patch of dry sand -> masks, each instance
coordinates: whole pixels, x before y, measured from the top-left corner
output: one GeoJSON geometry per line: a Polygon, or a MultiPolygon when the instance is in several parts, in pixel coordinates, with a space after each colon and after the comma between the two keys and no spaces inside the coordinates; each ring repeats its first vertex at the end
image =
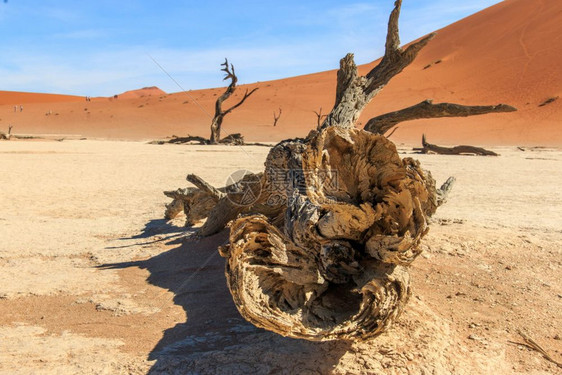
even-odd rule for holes
{"type": "Polygon", "coordinates": [[[47,330],[41,327],[16,324],[11,327],[0,327],[0,373],[5,374],[106,374],[141,374],[147,372],[147,366],[137,361],[132,357],[119,352],[119,347],[123,345],[119,340],[113,340],[90,338],[83,337],[67,331],[59,335],[48,334],[47,330]]]}
{"type": "Polygon", "coordinates": [[[181,219],[168,223],[161,219],[166,198],[161,191],[186,186],[186,173],[197,173],[215,186],[222,186],[230,173],[242,168],[261,172],[268,148],[254,147],[148,145],[132,142],[66,141],[62,142],[0,142],[0,153],[7,168],[0,176],[0,296],[0,373],[145,373],[150,370],[154,374],[260,373],[485,374],[549,374],[561,372],[537,353],[511,342],[522,342],[515,330],[523,329],[557,358],[562,358],[561,324],[562,298],[561,272],[562,198],[557,194],[562,178],[562,151],[555,149],[518,150],[514,148],[495,148],[502,156],[495,158],[458,156],[413,155],[441,181],[454,174],[458,180],[447,204],[439,210],[426,241],[426,252],[414,263],[412,274],[415,295],[398,325],[377,339],[363,343],[314,343],[284,338],[246,324],[235,309],[224,280],[224,262],[215,248],[227,239],[225,231],[210,238],[181,240],[189,232],[181,226],[181,219]]]}

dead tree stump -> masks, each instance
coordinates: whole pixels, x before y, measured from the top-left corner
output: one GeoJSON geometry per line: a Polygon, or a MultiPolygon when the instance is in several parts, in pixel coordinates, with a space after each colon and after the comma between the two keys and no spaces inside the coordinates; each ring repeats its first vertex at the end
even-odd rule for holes
{"type": "MultiPolygon", "coordinates": [[[[398,20],[402,0],[397,0],[390,17],[384,58],[365,76],[360,76],[351,53],[341,60],[334,108],[325,118],[318,112],[318,129],[310,133],[307,138],[282,141],[271,150],[266,160],[264,174],[250,174],[217,192],[195,179],[190,180],[199,188],[191,188],[183,206],[208,217],[198,234],[206,236],[218,232],[230,223],[229,243],[218,250],[226,260],[226,279],[235,304],[243,317],[257,326],[291,337],[317,341],[341,339],[360,340],[375,337],[386,329],[399,317],[411,294],[408,268],[421,252],[420,242],[427,233],[429,218],[446,199],[455,180],[451,178],[438,190],[430,173],[423,170],[418,162],[410,158],[401,159],[394,144],[382,135],[398,122],[412,119],[412,109],[390,116],[363,130],[355,128],[361,111],[384,86],[414,60],[418,53],[432,39],[433,33],[402,49],[398,34],[398,20]],[[196,191],[216,203],[200,208],[202,200],[193,198],[196,191]],[[234,199],[239,195],[256,197],[251,202],[234,199]]],[[[413,110],[427,117],[443,117],[451,107],[465,114],[465,108],[452,104],[436,105],[428,102],[413,110]]],[[[471,114],[491,109],[470,107],[471,114]]],[[[169,212],[179,211],[174,205],[169,212]]]]}
{"type": "Polygon", "coordinates": [[[272,218],[259,213],[240,217],[231,225],[229,245],[220,251],[227,259],[227,281],[235,303],[243,316],[255,325],[288,336],[320,341],[336,339],[365,339],[380,334],[399,316],[410,295],[408,267],[421,251],[419,247],[420,240],[427,232],[427,219],[437,208],[436,191],[430,174],[422,170],[418,162],[408,158],[401,160],[393,143],[382,136],[359,130],[328,127],[305,141],[292,141],[300,145],[280,144],[272,152],[285,158],[267,161],[263,184],[266,189],[261,200],[266,201],[276,195],[282,196],[280,213],[272,218]],[[283,182],[285,189],[277,190],[266,187],[280,187],[283,182]],[[281,166],[296,166],[296,169],[277,168],[281,166]],[[275,176],[284,176],[280,181],[275,181],[275,176]]]}

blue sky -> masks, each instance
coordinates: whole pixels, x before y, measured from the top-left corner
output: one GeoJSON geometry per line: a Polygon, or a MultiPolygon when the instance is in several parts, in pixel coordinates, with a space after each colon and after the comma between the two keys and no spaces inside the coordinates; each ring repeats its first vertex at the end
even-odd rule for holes
{"type": "MultiPolygon", "coordinates": [[[[107,96],[131,89],[155,85],[168,92],[176,92],[181,90],[152,60],[152,56],[185,90],[223,86],[220,65],[226,56],[234,64],[241,83],[271,80],[337,68],[341,57],[350,51],[355,53],[357,63],[365,63],[380,57],[383,49],[388,15],[393,6],[393,0],[351,1],[308,1],[304,0],[262,1],[201,1],[94,0],[90,1],[62,0],[9,0],[0,4],[0,50],[0,90],[45,92],[80,95],[107,96]]],[[[499,2],[495,0],[454,1],[450,0],[403,0],[401,20],[401,41],[405,43],[499,2]]]]}

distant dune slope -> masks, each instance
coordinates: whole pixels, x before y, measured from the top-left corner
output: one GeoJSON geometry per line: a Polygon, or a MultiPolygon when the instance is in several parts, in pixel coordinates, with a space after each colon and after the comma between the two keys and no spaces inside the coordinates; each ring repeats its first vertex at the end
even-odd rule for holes
{"type": "Polygon", "coordinates": [[[24,92],[4,91],[0,91],[0,105],[20,105],[30,103],[46,103],[65,102],[69,102],[84,101],[84,97],[78,96],[64,95],[52,94],[32,93],[24,92]]]}
{"type": "Polygon", "coordinates": [[[157,87],[153,86],[149,87],[145,87],[141,89],[127,91],[121,94],[118,94],[118,97],[122,99],[134,99],[143,97],[148,96],[166,95],[166,92],[165,92],[157,87]]]}
{"type": "MultiPolygon", "coordinates": [[[[453,102],[470,105],[504,103],[514,105],[520,110],[516,113],[498,114],[461,119],[422,120],[401,124],[392,139],[398,142],[419,144],[423,132],[431,143],[458,144],[562,145],[562,99],[557,99],[562,93],[562,0],[507,0],[438,31],[438,35],[421,53],[415,62],[392,81],[368,106],[360,120],[363,124],[373,116],[415,104],[425,99],[432,99],[436,102],[453,102]]],[[[223,89],[210,89],[168,94],[155,87],[121,93],[118,98],[101,98],[88,102],[77,103],[74,96],[67,100],[29,103],[23,113],[13,113],[12,99],[5,99],[6,93],[0,93],[0,129],[12,123],[16,133],[69,133],[92,137],[132,139],[149,139],[174,135],[209,135],[210,117],[214,110],[214,102],[223,89]]],[[[242,132],[247,140],[276,141],[290,137],[305,136],[316,124],[315,111],[329,112],[334,102],[336,70],[302,76],[242,86],[224,106],[235,103],[247,88],[260,88],[244,105],[227,116],[223,125],[223,134],[242,132]],[[273,112],[281,108],[283,112],[277,126],[273,127],[273,112]]],[[[360,67],[365,73],[372,64],[360,67]]],[[[220,67],[217,61],[217,75],[220,67]]]]}

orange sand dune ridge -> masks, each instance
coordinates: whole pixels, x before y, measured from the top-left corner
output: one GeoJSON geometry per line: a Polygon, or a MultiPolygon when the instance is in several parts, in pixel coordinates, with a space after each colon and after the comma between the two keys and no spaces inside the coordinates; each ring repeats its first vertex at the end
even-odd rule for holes
{"type": "MultiPolygon", "coordinates": [[[[392,139],[397,142],[419,145],[422,133],[427,134],[429,142],[445,144],[516,145],[562,145],[562,100],[557,100],[562,90],[562,71],[558,65],[562,60],[562,3],[558,0],[507,0],[440,30],[437,36],[420,54],[414,63],[391,81],[366,109],[360,119],[363,124],[371,117],[412,105],[426,99],[470,105],[509,104],[518,108],[519,112],[487,115],[477,117],[419,120],[400,124],[392,139]],[[550,99],[551,103],[540,106],[550,99]]],[[[196,135],[207,136],[216,98],[224,89],[218,88],[168,94],[155,87],[121,93],[118,98],[96,98],[89,102],[80,97],[0,92],[0,130],[12,124],[16,133],[60,133],[112,139],[152,139],[175,135],[196,135]],[[26,103],[24,112],[13,113],[13,104],[26,103]]],[[[223,134],[242,132],[249,141],[278,141],[289,137],[304,136],[316,126],[316,112],[322,107],[324,114],[331,109],[335,97],[336,74],[334,70],[302,76],[241,86],[224,107],[235,104],[247,88],[259,87],[258,91],[242,106],[226,117],[223,126],[223,134]],[[273,112],[281,108],[283,112],[277,126],[273,128],[273,112]]],[[[359,67],[364,74],[374,63],[359,67]]]]}

